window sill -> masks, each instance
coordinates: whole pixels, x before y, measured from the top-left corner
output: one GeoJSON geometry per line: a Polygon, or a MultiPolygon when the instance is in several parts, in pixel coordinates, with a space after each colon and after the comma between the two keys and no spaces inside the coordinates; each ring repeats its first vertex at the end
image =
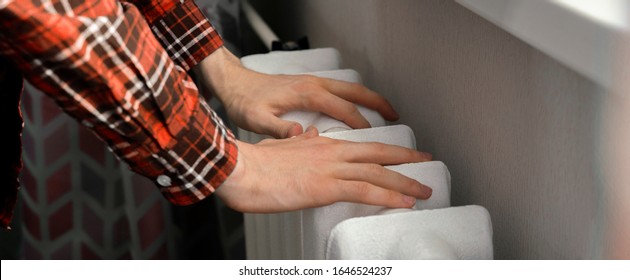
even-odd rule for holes
{"type": "Polygon", "coordinates": [[[591,1],[547,0],[455,0],[460,4],[507,31],[513,35],[564,64],[579,73],[607,88],[613,87],[615,69],[618,58],[618,53],[622,38],[630,36],[630,0],[605,0],[591,1]]]}

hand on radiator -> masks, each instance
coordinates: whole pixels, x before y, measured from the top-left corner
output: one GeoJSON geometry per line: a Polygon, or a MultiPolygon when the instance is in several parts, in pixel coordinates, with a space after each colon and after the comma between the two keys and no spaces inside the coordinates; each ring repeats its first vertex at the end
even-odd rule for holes
{"type": "Polygon", "coordinates": [[[239,152],[238,160],[235,170],[215,193],[225,201],[227,205],[238,211],[262,213],[287,211],[328,205],[338,201],[355,202],[394,208],[411,208],[417,199],[428,199],[433,191],[429,187],[382,166],[431,160],[431,155],[406,148],[378,143],[358,143],[332,139],[319,136],[316,128],[309,128],[305,133],[299,136],[284,140],[269,139],[254,145],[238,142],[239,152]]]}
{"type": "Polygon", "coordinates": [[[304,75],[268,75],[252,71],[243,67],[238,59],[231,54],[227,49],[221,48],[197,65],[195,70],[206,86],[213,91],[226,108],[229,116],[239,127],[261,134],[271,135],[276,138],[285,138],[302,134],[303,128],[300,124],[280,119],[281,115],[291,111],[308,111],[321,112],[345,123],[352,128],[369,128],[370,124],[359,112],[353,103],[359,104],[379,112],[386,120],[393,121],[398,120],[398,115],[390,104],[386,100],[367,88],[358,84],[304,75]]]}

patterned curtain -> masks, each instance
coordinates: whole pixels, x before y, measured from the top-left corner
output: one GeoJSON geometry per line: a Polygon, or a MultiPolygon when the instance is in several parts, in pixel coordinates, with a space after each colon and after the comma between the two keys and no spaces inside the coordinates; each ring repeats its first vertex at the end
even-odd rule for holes
{"type": "MultiPolygon", "coordinates": [[[[22,242],[18,257],[32,259],[191,259],[244,258],[244,245],[241,215],[228,209],[213,197],[193,206],[185,207],[171,206],[161,195],[153,182],[129,171],[126,165],[119,162],[107,148],[95,135],[62,112],[52,101],[35,88],[27,84],[22,98],[25,126],[23,137],[23,151],[24,170],[22,174],[21,208],[14,222],[20,230],[22,242]]],[[[239,32],[238,23],[239,0],[198,0],[198,4],[225,38],[229,48],[238,53],[239,32]]]]}

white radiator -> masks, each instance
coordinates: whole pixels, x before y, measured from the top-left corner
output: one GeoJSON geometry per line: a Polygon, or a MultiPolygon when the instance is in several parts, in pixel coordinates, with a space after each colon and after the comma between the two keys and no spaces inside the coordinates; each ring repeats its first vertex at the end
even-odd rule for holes
{"type": "MultiPolygon", "coordinates": [[[[323,207],[276,214],[245,214],[245,224],[247,258],[252,259],[458,259],[492,259],[492,228],[488,212],[482,206],[450,207],[450,175],[446,166],[442,162],[435,161],[386,167],[417,180],[433,188],[433,196],[427,200],[419,200],[413,209],[395,209],[343,202],[323,207]]],[[[268,54],[250,56],[242,58],[242,64],[253,70],[270,74],[296,74],[305,73],[317,76],[361,83],[360,74],[353,70],[340,70],[341,57],[337,49],[322,49],[288,52],[272,52],[268,54]]],[[[404,125],[386,126],[385,120],[376,112],[363,107],[358,108],[374,128],[352,130],[345,124],[322,114],[310,112],[291,112],[281,117],[298,122],[305,128],[312,125],[318,128],[322,136],[359,142],[379,142],[415,149],[415,137],[412,130],[404,125]]],[[[255,143],[267,137],[239,129],[239,138],[243,141],[255,143]]]]}

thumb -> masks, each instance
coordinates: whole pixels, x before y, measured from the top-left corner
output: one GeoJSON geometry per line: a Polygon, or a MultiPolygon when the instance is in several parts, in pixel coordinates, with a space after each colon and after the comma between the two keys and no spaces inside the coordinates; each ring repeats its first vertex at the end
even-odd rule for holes
{"type": "Polygon", "coordinates": [[[296,122],[283,120],[276,116],[271,114],[263,116],[265,117],[260,120],[261,129],[264,134],[267,134],[279,139],[283,138],[287,138],[299,135],[303,133],[303,128],[300,124],[296,122]]]}

